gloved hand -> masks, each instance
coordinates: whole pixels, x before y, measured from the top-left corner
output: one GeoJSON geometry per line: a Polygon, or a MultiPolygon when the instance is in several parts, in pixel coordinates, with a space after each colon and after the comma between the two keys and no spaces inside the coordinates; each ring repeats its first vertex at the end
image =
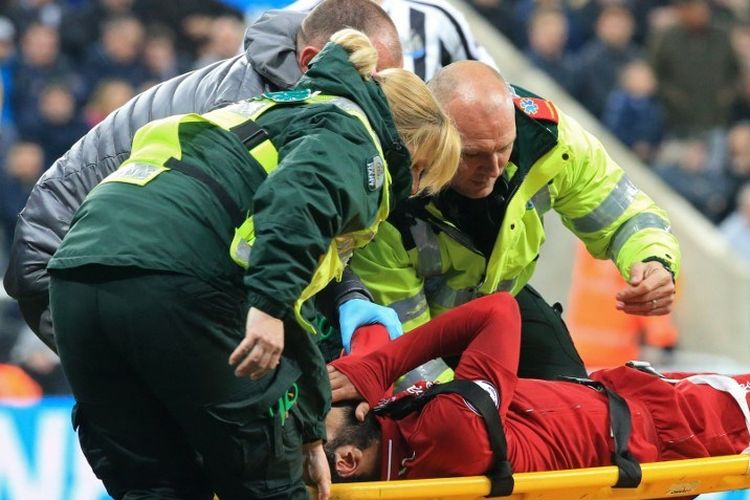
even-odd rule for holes
{"type": "Polygon", "coordinates": [[[338,310],[339,316],[339,326],[341,334],[342,343],[347,354],[351,352],[351,339],[356,328],[364,325],[378,323],[386,327],[388,331],[390,339],[394,340],[403,334],[402,326],[397,314],[394,310],[388,307],[378,305],[363,299],[353,299],[347,301],[340,305],[338,310]]]}

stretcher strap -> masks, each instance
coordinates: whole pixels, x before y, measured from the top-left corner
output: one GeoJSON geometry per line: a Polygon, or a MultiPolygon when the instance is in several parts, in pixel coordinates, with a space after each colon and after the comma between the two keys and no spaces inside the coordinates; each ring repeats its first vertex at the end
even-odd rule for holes
{"type": "Polygon", "coordinates": [[[588,379],[574,377],[560,376],[560,380],[583,384],[607,395],[610,418],[610,423],[614,444],[614,450],[612,456],[612,463],[618,467],[618,482],[612,487],[619,488],[634,488],[640,485],[642,478],[642,471],[639,463],[629,451],[628,446],[632,426],[630,409],[624,399],[615,392],[600,382],[588,379]]]}
{"type": "Polygon", "coordinates": [[[467,380],[455,380],[446,383],[433,385],[421,394],[411,397],[400,398],[388,405],[376,407],[374,411],[379,415],[399,420],[414,412],[420,411],[428,402],[439,394],[456,393],[462,396],[469,404],[473,406],[482,417],[485,424],[492,451],[495,459],[493,465],[487,474],[491,482],[490,497],[505,496],[512,494],[514,483],[511,466],[507,456],[507,441],[497,409],[490,395],[474,382],[467,380]]]}

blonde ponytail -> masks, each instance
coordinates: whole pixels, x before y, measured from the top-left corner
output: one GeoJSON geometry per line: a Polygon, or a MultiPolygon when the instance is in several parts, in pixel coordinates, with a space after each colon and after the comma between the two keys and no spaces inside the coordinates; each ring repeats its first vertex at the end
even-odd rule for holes
{"type": "Polygon", "coordinates": [[[349,54],[349,61],[364,79],[369,79],[376,69],[378,56],[376,51],[369,39],[363,32],[348,28],[336,32],[331,36],[330,41],[344,48],[349,54]]]}
{"type": "Polygon", "coordinates": [[[412,165],[423,168],[416,194],[435,194],[449,184],[458,167],[461,151],[461,136],[452,121],[444,112],[425,83],[416,75],[403,69],[391,68],[379,72],[374,78],[379,82],[388,101],[396,127],[401,137],[411,152],[412,165]]]}

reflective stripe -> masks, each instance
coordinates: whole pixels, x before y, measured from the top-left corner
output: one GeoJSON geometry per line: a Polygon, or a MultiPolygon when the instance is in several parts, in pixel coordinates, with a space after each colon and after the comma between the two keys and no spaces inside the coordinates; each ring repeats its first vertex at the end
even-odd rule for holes
{"type": "Polygon", "coordinates": [[[431,304],[450,309],[470,301],[477,296],[477,289],[472,287],[455,290],[446,284],[444,278],[439,278],[431,280],[431,286],[426,285],[425,288],[428,300],[431,304]]]}
{"type": "Polygon", "coordinates": [[[421,290],[417,295],[392,303],[388,306],[395,310],[401,323],[405,323],[414,319],[420,316],[427,310],[428,306],[424,293],[421,290]]]}
{"type": "Polygon", "coordinates": [[[162,166],[157,166],[139,162],[133,162],[122,166],[110,174],[101,181],[102,183],[109,182],[122,182],[142,186],[146,184],[156,176],[168,170],[168,169],[162,166]]]}
{"type": "Polygon", "coordinates": [[[550,210],[551,206],[551,198],[549,188],[546,184],[531,198],[531,201],[540,216],[550,210]]]}
{"type": "Polygon", "coordinates": [[[442,272],[442,265],[438,237],[434,232],[429,224],[421,219],[416,219],[415,224],[409,228],[415,243],[418,255],[418,262],[417,271],[420,276],[426,279],[438,275],[442,272]]]}
{"type": "Polygon", "coordinates": [[[515,277],[514,279],[504,280],[499,283],[496,289],[496,291],[508,291],[512,290],[515,284],[516,280],[515,277]]]}
{"type": "Polygon", "coordinates": [[[573,220],[572,223],[575,230],[582,233],[590,233],[602,230],[611,224],[621,216],[631,204],[639,192],[638,188],[632,183],[626,175],[623,175],[615,187],[603,201],[593,210],[585,216],[573,220]]]}
{"type": "Polygon", "coordinates": [[[653,228],[660,229],[671,232],[671,227],[668,222],[655,213],[644,212],[636,215],[627,221],[618,229],[613,238],[608,251],[608,257],[615,262],[622,248],[631,236],[645,229],[653,228]]]}

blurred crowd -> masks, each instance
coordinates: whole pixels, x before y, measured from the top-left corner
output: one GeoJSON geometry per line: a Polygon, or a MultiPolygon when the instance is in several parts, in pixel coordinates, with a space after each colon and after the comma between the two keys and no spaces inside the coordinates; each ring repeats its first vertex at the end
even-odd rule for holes
{"type": "MultiPolygon", "coordinates": [[[[672,187],[717,225],[740,256],[750,263],[750,2],[746,0],[470,0],[474,7],[520,48],[534,65],[549,74],[672,187]]],[[[242,12],[219,0],[0,0],[0,205],[0,270],[4,270],[16,217],[38,177],[79,138],[120,105],[145,88],[176,75],[235,55],[242,45],[245,22],[242,12]]],[[[54,356],[27,329],[0,289],[0,362],[21,365],[48,395],[67,391],[54,356]]]]}
{"type": "Polygon", "coordinates": [[[750,3],[746,0],[470,0],[477,9],[522,50],[532,63],[549,75],[594,115],[671,187],[682,195],[706,217],[718,225],[740,257],[750,263],[750,65],[750,3]]]}
{"type": "MultiPolygon", "coordinates": [[[[29,192],[41,174],[91,128],[137,93],[159,82],[190,70],[236,55],[242,45],[245,23],[242,12],[215,0],[183,0],[172,2],[152,0],[0,0],[0,209],[0,277],[4,272],[17,214],[24,206],[29,192]]],[[[13,303],[5,297],[0,286],[0,364],[20,365],[31,378],[34,385],[20,384],[24,388],[35,387],[44,394],[65,394],[68,390],[55,356],[26,328],[13,303]]]]}

